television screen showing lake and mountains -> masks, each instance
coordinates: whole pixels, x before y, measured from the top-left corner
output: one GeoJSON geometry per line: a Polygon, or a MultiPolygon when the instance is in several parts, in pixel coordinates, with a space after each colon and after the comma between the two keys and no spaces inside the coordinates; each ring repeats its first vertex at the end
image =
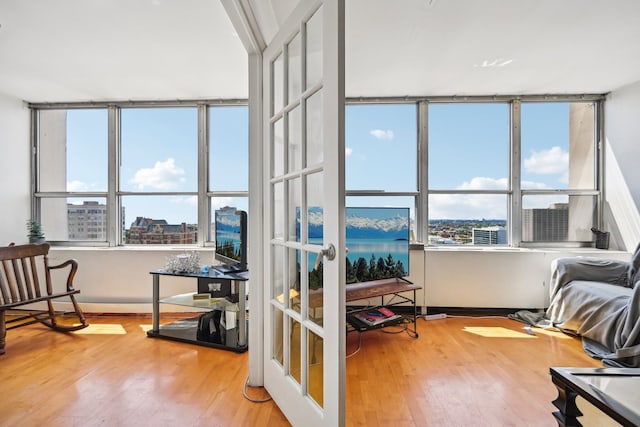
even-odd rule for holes
{"type": "Polygon", "coordinates": [[[236,214],[235,208],[226,210],[222,209],[215,212],[215,231],[216,253],[225,257],[231,260],[241,261],[241,220],[240,216],[236,214]]]}
{"type": "MultiPolygon", "coordinates": [[[[409,275],[409,235],[410,225],[409,208],[371,207],[347,207],[346,212],[346,243],[347,247],[346,282],[350,283],[394,277],[401,277],[409,275]]],[[[320,208],[311,208],[308,215],[309,219],[309,243],[322,244],[322,214],[320,208]]],[[[309,268],[310,272],[314,266],[310,262],[309,268]]]]}

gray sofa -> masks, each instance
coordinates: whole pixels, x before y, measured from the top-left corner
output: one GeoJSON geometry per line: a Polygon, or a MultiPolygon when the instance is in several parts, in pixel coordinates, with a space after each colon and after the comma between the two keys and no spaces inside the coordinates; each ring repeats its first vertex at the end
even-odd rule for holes
{"type": "Polygon", "coordinates": [[[552,274],[550,284],[550,304],[545,314],[546,319],[554,326],[561,330],[581,337],[585,351],[592,356],[601,359],[606,366],[627,367],[640,367],[640,284],[640,272],[640,244],[629,262],[586,257],[560,258],[552,262],[552,274]]]}

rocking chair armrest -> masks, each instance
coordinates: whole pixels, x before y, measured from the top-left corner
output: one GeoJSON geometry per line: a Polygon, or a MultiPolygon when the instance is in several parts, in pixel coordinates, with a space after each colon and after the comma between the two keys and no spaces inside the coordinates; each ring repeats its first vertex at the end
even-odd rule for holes
{"type": "Polygon", "coordinates": [[[49,270],[58,269],[66,267],[71,266],[67,279],[66,284],[67,291],[74,291],[73,281],[78,268],[78,262],[74,259],[70,259],[60,264],[54,265],[50,265],[48,268],[49,270]]]}

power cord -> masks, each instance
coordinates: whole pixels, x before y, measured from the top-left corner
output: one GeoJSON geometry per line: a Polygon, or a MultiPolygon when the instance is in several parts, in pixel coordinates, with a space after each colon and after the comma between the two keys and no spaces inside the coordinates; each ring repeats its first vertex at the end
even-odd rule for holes
{"type": "Polygon", "coordinates": [[[362,345],[362,332],[358,331],[358,345],[355,351],[347,355],[346,354],[346,359],[347,359],[353,356],[358,353],[361,349],[362,345]]]}
{"type": "Polygon", "coordinates": [[[255,399],[250,397],[247,392],[248,382],[248,377],[249,379],[248,375],[244,383],[243,390],[243,397],[251,402],[258,403],[262,403],[267,402],[272,400],[272,398],[270,395],[268,398],[264,399],[255,399]]]}

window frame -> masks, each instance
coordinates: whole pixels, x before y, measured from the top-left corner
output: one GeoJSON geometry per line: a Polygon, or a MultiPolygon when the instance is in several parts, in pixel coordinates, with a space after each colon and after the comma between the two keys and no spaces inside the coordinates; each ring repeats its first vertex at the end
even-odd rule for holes
{"type": "MultiPolygon", "coordinates": [[[[507,247],[577,247],[590,246],[595,239],[589,242],[575,241],[551,242],[524,242],[522,238],[523,226],[522,222],[523,214],[522,202],[524,196],[542,194],[546,195],[589,196],[596,196],[596,225],[599,229],[602,224],[602,194],[603,184],[601,143],[603,135],[602,129],[605,95],[601,94],[580,94],[576,95],[481,96],[463,96],[411,97],[360,98],[347,100],[347,105],[368,104],[390,104],[413,103],[417,104],[417,139],[416,143],[417,175],[418,186],[416,192],[403,192],[369,191],[365,190],[353,191],[346,190],[346,197],[361,196],[391,197],[398,196],[413,196],[415,200],[415,221],[413,227],[417,241],[428,245],[429,225],[429,194],[503,195],[507,197],[507,247]],[[429,187],[428,166],[428,131],[429,127],[428,106],[437,103],[508,103],[510,112],[509,123],[508,188],[503,190],[457,190],[433,189],[429,187]],[[595,188],[587,190],[567,189],[533,190],[521,189],[521,102],[582,102],[594,102],[594,163],[595,188]]],[[[465,248],[461,245],[455,248],[465,248]]]]}
{"type": "MultiPolygon", "coordinates": [[[[602,194],[604,186],[602,144],[605,94],[580,94],[573,95],[483,96],[391,97],[346,99],[347,105],[370,104],[415,104],[417,117],[416,148],[416,191],[385,191],[362,189],[345,191],[345,196],[355,199],[359,197],[408,197],[414,200],[413,210],[415,214],[413,228],[417,241],[428,244],[429,219],[429,194],[498,194],[507,196],[507,223],[508,247],[566,247],[589,246],[594,242],[523,242],[522,237],[523,197],[530,195],[541,195],[594,196],[596,200],[596,222],[599,229],[602,225],[602,194]],[[430,188],[428,174],[428,106],[433,103],[485,103],[489,102],[508,103],[510,107],[509,134],[509,187],[505,190],[443,190],[430,188]],[[594,163],[595,188],[586,190],[569,189],[555,189],[545,190],[521,188],[521,102],[594,102],[594,163]]],[[[51,243],[73,246],[124,246],[124,225],[121,216],[121,197],[130,195],[153,196],[198,195],[198,233],[197,246],[209,246],[213,244],[211,237],[211,200],[217,197],[233,197],[248,198],[249,191],[209,191],[209,108],[235,106],[249,106],[246,99],[223,100],[169,101],[139,101],[88,103],[60,103],[28,104],[31,111],[31,143],[32,151],[31,168],[32,218],[39,220],[41,216],[41,200],[47,198],[106,197],[107,209],[107,241],[55,241],[51,243]],[[120,112],[122,108],[143,107],[186,107],[198,107],[198,192],[127,192],[118,190],[120,151],[120,112]],[[55,109],[84,109],[89,108],[108,108],[108,190],[104,192],[39,192],[38,115],[40,110],[55,109]]]]}

